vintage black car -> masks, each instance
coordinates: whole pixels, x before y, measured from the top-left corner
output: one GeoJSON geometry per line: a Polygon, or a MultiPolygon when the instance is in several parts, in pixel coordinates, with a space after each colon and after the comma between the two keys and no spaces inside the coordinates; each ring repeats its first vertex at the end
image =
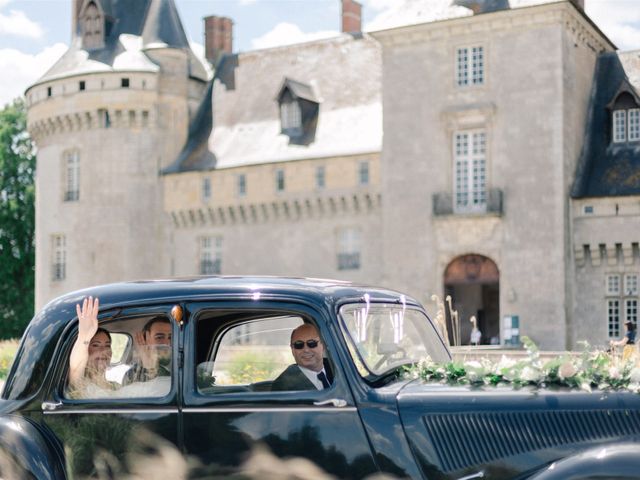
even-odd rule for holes
{"type": "Polygon", "coordinates": [[[52,301],[33,319],[23,337],[0,402],[0,478],[66,479],[71,478],[249,478],[245,467],[256,452],[276,459],[299,458],[338,478],[363,478],[382,472],[393,478],[459,479],[489,478],[573,479],[640,478],[640,396],[632,393],[559,391],[441,385],[403,378],[402,369],[428,355],[435,361],[448,361],[450,353],[420,304],[409,297],[393,291],[328,280],[271,278],[217,277],[112,284],[75,292],[52,301]],[[68,386],[69,354],[79,331],[75,305],[90,295],[100,299],[99,325],[111,333],[113,353],[107,375],[110,389],[97,386],[73,393],[68,386]],[[271,391],[272,381],[293,361],[289,344],[292,329],[304,323],[315,324],[324,343],[327,362],[335,377],[329,389],[271,391]],[[170,320],[172,329],[171,356],[165,374],[146,381],[125,381],[136,362],[136,334],[149,319],[160,316],[170,320]]]}

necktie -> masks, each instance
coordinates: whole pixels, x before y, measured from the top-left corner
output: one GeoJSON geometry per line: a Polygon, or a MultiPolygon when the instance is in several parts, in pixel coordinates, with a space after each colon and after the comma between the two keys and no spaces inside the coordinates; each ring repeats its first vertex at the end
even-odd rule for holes
{"type": "Polygon", "coordinates": [[[324,389],[329,388],[330,386],[330,384],[326,376],[324,371],[321,371],[321,372],[317,374],[317,378],[319,379],[322,384],[324,389]]]}

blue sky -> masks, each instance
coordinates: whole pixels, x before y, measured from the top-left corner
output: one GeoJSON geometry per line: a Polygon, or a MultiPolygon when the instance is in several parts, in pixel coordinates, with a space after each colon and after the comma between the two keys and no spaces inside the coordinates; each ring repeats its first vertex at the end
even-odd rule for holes
{"type": "MultiPolygon", "coordinates": [[[[231,17],[234,21],[234,50],[245,51],[335,35],[339,31],[340,11],[340,0],[175,0],[188,36],[198,51],[203,43],[203,17],[212,14],[231,17]]],[[[38,78],[65,50],[70,38],[70,20],[71,0],[0,0],[0,102],[0,106],[22,93],[27,86],[38,78]]],[[[622,50],[640,49],[640,0],[586,0],[586,12],[622,50]]],[[[436,17],[449,8],[451,0],[360,0],[363,5],[363,24],[365,30],[374,30],[401,23],[436,17]]],[[[511,0],[511,4],[523,6],[546,0],[511,0]]]]}

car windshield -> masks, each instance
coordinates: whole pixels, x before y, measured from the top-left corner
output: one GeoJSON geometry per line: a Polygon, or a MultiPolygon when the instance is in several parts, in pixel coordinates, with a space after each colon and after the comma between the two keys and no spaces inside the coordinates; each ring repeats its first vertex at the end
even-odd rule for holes
{"type": "Polygon", "coordinates": [[[365,378],[374,380],[404,365],[418,362],[428,356],[435,361],[447,361],[450,356],[431,322],[420,310],[396,304],[368,303],[346,304],[339,309],[342,330],[348,344],[351,355],[361,375],[365,378]]]}

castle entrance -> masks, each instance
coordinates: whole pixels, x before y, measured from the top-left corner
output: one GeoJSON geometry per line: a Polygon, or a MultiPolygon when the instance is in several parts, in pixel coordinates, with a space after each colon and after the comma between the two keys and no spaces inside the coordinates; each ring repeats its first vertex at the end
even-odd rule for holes
{"type": "Polygon", "coordinates": [[[475,254],[468,254],[456,258],[445,268],[444,281],[444,287],[445,297],[451,295],[453,310],[457,311],[457,328],[454,327],[455,319],[447,305],[445,309],[449,338],[451,345],[468,345],[472,343],[472,333],[473,325],[470,319],[475,316],[480,334],[479,344],[500,344],[499,280],[499,273],[496,263],[488,257],[475,254]],[[458,332],[458,342],[454,341],[454,333],[458,332]]]}

